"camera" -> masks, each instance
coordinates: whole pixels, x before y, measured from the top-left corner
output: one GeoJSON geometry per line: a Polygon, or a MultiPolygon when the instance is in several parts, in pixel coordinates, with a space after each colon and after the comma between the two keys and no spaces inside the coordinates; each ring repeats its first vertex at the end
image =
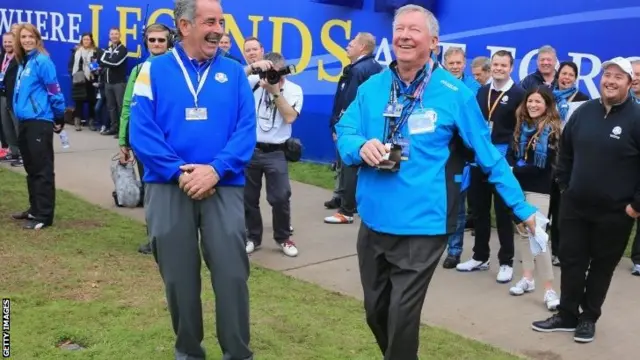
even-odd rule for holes
{"type": "Polygon", "coordinates": [[[295,73],[296,69],[294,65],[288,65],[283,68],[279,70],[271,69],[265,71],[257,70],[253,73],[258,75],[260,79],[265,79],[269,84],[274,85],[280,81],[282,76],[285,76],[290,74],[295,73]]]}

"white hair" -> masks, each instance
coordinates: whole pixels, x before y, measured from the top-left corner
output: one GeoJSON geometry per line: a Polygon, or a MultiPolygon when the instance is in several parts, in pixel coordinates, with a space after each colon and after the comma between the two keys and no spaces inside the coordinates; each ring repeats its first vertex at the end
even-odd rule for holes
{"type": "Polygon", "coordinates": [[[394,17],[393,24],[393,28],[395,29],[398,17],[404,14],[413,12],[417,12],[421,13],[425,16],[426,20],[426,24],[431,36],[439,36],[439,23],[434,14],[430,11],[418,5],[411,4],[400,7],[396,11],[394,17]]]}

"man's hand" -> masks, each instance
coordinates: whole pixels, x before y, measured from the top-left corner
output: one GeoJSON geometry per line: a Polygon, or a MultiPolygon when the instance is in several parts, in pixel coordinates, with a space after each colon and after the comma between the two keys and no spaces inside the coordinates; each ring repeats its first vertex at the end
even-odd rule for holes
{"type": "Polygon", "coordinates": [[[524,221],[524,223],[529,231],[530,231],[532,235],[535,235],[536,222],[535,219],[535,212],[534,214],[524,221]]]}
{"type": "Polygon", "coordinates": [[[129,148],[125,146],[121,146],[120,149],[120,153],[119,160],[120,164],[124,165],[130,162],[132,162],[133,158],[132,158],[130,149],[129,148]]]}
{"type": "Polygon", "coordinates": [[[362,146],[360,150],[360,155],[363,160],[370,166],[376,166],[380,164],[383,160],[383,156],[390,151],[377,139],[371,139],[362,146]]]}
{"type": "Polygon", "coordinates": [[[266,71],[273,68],[273,63],[269,60],[260,60],[250,65],[251,69],[253,70],[257,70],[266,71]]]}
{"type": "Polygon", "coordinates": [[[64,127],[64,125],[62,124],[54,124],[54,125],[53,129],[54,133],[58,134],[61,133],[61,132],[64,127]]]}
{"type": "Polygon", "coordinates": [[[640,212],[635,211],[631,205],[629,205],[631,204],[627,205],[625,210],[627,215],[632,218],[637,219],[639,216],[640,218],[640,212]]]}
{"type": "Polygon", "coordinates": [[[213,167],[209,165],[192,164],[179,167],[183,172],[179,179],[179,186],[188,196],[195,200],[200,200],[208,196],[212,196],[215,191],[214,187],[216,186],[220,178],[213,167]]]}
{"type": "Polygon", "coordinates": [[[272,84],[271,84],[264,79],[261,79],[259,82],[261,88],[262,88],[270,94],[273,95],[280,94],[280,90],[281,86],[280,83],[272,84]]]}

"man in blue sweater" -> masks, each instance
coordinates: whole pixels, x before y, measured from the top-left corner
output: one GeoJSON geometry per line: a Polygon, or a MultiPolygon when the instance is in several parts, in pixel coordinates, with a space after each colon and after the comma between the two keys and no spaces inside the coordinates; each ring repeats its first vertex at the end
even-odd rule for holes
{"type": "Polygon", "coordinates": [[[448,235],[455,231],[460,199],[461,177],[469,149],[475,150],[478,166],[484,171],[519,221],[524,221],[531,231],[535,231],[534,208],[525,202],[524,194],[505,159],[491,143],[489,132],[473,92],[459,80],[431,60],[431,53],[438,43],[439,24],[432,13],[418,5],[406,5],[397,10],[393,24],[393,48],[397,60],[382,72],[373,76],[359,87],[357,96],[336,125],[338,150],[345,165],[360,165],[357,188],[357,204],[362,223],[358,236],[357,248],[367,321],[386,360],[415,360],[417,356],[421,311],[429,283],[447,244],[448,235]]]}
{"type": "Polygon", "coordinates": [[[176,359],[205,359],[205,352],[201,345],[203,338],[200,269],[201,265],[200,248],[210,273],[215,297],[217,336],[225,360],[244,360],[254,358],[248,344],[250,334],[248,281],[249,271],[248,257],[245,251],[244,186],[244,169],[251,158],[256,144],[256,116],[252,91],[240,64],[222,55],[217,43],[222,35],[224,19],[219,0],[176,0],[174,15],[182,40],[169,53],[151,58],[142,66],[135,84],[131,105],[130,138],[132,149],[144,166],[146,189],[145,209],[152,249],[166,288],[166,294],[176,339],[175,347],[176,359]]]}

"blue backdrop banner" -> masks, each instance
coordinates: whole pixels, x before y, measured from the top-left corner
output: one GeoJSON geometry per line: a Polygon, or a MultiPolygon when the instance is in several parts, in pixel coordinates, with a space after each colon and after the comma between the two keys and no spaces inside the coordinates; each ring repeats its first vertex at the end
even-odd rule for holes
{"type": "MultiPolygon", "coordinates": [[[[343,66],[348,64],[345,46],[359,32],[372,32],[377,38],[376,59],[385,66],[391,62],[392,13],[375,11],[383,3],[410,2],[437,5],[435,10],[440,23],[442,47],[461,46],[466,50],[469,61],[476,56],[487,56],[504,48],[515,55],[516,61],[513,77],[517,82],[534,70],[537,50],[541,45],[552,45],[557,49],[559,60],[573,60],[580,68],[579,84],[582,91],[594,97],[599,97],[599,75],[602,62],[616,56],[640,59],[640,43],[634,41],[632,33],[640,18],[640,5],[637,0],[566,0],[555,2],[551,8],[547,2],[526,2],[520,7],[504,5],[504,0],[471,1],[467,0],[424,1],[368,0],[358,1],[289,0],[243,1],[223,1],[226,18],[226,29],[233,41],[232,55],[240,57],[244,37],[259,36],[267,51],[281,52],[290,63],[295,64],[298,72],[291,80],[301,85],[305,93],[305,105],[300,118],[294,125],[294,135],[303,140],[305,159],[322,162],[332,162],[335,156],[328,124],[332,98],[343,66]],[[327,4],[322,2],[351,4],[356,7],[327,4]]],[[[144,24],[159,22],[173,26],[172,10],[173,0],[3,0],[0,6],[0,31],[6,32],[13,22],[31,22],[39,28],[45,40],[45,45],[55,61],[63,90],[68,96],[71,81],[66,70],[71,48],[79,42],[81,32],[91,31],[101,47],[106,47],[109,28],[116,27],[122,31],[123,41],[130,50],[130,67],[147,56],[140,44],[144,24]]],[[[465,72],[470,74],[469,64],[465,72]]]]}

